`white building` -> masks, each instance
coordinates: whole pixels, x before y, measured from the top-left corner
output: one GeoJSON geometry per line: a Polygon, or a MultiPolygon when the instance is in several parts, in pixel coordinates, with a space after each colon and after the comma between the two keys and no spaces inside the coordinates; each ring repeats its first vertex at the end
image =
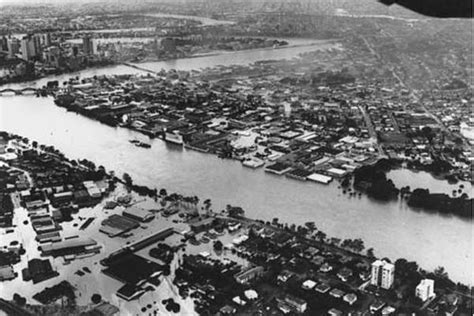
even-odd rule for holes
{"type": "Polygon", "coordinates": [[[431,298],[435,296],[434,289],[434,280],[428,279],[424,279],[417,285],[416,290],[416,297],[420,298],[423,302],[424,302],[431,298]]]}
{"type": "Polygon", "coordinates": [[[395,266],[387,261],[381,260],[377,260],[372,263],[371,278],[371,285],[379,286],[385,289],[389,289],[393,284],[394,278],[395,266]]]}

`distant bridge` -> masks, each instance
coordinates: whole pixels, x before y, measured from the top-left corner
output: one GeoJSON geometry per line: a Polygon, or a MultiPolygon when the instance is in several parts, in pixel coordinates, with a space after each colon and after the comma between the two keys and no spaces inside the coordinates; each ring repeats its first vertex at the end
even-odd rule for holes
{"type": "Polygon", "coordinates": [[[13,94],[17,95],[28,94],[35,94],[41,90],[36,88],[30,87],[25,87],[27,88],[20,89],[16,89],[10,88],[0,89],[0,95],[9,94],[13,93],[13,94]]]}
{"type": "Polygon", "coordinates": [[[123,65],[133,68],[143,71],[148,72],[155,74],[158,74],[158,72],[156,71],[141,67],[134,64],[124,62],[123,64],[122,62],[123,65]]]}

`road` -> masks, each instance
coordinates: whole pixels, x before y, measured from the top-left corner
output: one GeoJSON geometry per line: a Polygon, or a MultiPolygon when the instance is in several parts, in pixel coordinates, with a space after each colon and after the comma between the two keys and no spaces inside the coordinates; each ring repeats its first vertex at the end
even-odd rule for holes
{"type": "Polygon", "coordinates": [[[369,134],[371,138],[375,139],[377,149],[380,156],[386,156],[385,152],[382,147],[379,143],[378,141],[377,134],[371,120],[369,115],[365,109],[364,108],[364,107],[359,105],[358,107],[361,112],[362,113],[367,127],[369,131],[369,134]]]}
{"type": "Polygon", "coordinates": [[[32,314],[20,307],[5,300],[1,298],[0,299],[0,311],[3,311],[7,313],[7,315],[12,316],[33,316],[33,314],[32,314]]]}

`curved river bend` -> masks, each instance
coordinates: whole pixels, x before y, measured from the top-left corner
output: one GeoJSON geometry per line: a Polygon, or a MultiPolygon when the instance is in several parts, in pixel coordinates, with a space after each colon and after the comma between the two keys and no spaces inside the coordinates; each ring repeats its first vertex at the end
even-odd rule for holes
{"type": "MultiPolygon", "coordinates": [[[[373,247],[377,256],[386,256],[392,259],[403,257],[409,260],[416,260],[424,269],[433,269],[439,266],[444,266],[453,280],[474,285],[472,266],[474,228],[471,221],[458,218],[411,210],[402,202],[379,203],[364,197],[350,198],[340,192],[336,183],[326,186],[313,183],[306,183],[267,174],[260,170],[252,170],[242,167],[239,162],[219,159],[213,156],[174,147],[156,139],[151,141],[152,149],[138,148],[129,143],[130,139],[144,137],[134,132],[120,128],[112,128],[55,106],[52,98],[36,98],[32,96],[2,96],[0,100],[0,129],[25,136],[44,144],[53,145],[71,158],[86,158],[115,171],[119,175],[127,171],[137,183],[159,188],[164,187],[171,191],[212,199],[214,209],[223,208],[226,204],[241,205],[246,211],[248,216],[268,220],[277,217],[283,222],[301,224],[308,221],[314,221],[317,227],[329,235],[344,238],[363,238],[366,248],[373,247]]],[[[216,57],[204,57],[154,63],[152,69],[177,69],[188,70],[223,64],[241,64],[264,59],[291,58],[302,52],[307,51],[308,47],[291,47],[286,49],[239,52],[216,57]]],[[[137,73],[141,71],[125,66],[113,67],[83,71],[77,74],[84,77],[103,74],[137,73]]],[[[66,80],[71,74],[11,86],[42,86],[49,80],[66,80]]],[[[310,46],[310,49],[331,48],[334,44],[322,44],[322,46],[310,46]]]]}

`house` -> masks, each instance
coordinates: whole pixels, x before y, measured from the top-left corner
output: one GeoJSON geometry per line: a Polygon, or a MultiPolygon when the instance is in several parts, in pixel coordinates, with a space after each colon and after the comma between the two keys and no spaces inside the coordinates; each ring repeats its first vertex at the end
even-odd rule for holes
{"type": "Polygon", "coordinates": [[[254,300],[258,299],[258,294],[255,290],[249,289],[244,292],[244,294],[248,301],[249,300],[254,300]]]}
{"type": "Polygon", "coordinates": [[[2,195],[4,194],[0,195],[0,205],[2,205],[2,207],[0,207],[0,227],[7,227],[12,226],[13,214],[13,203],[11,203],[11,199],[9,195],[2,195]]]}
{"type": "Polygon", "coordinates": [[[371,313],[375,313],[379,311],[385,306],[385,302],[378,300],[374,301],[369,307],[369,309],[371,313]]]}
{"type": "Polygon", "coordinates": [[[154,219],[155,217],[152,213],[147,210],[137,207],[133,206],[123,211],[122,215],[137,221],[142,222],[148,222],[154,219]]]}
{"type": "Polygon", "coordinates": [[[12,266],[8,265],[0,267],[0,281],[5,281],[14,279],[16,276],[12,266]]]}
{"type": "Polygon", "coordinates": [[[320,267],[319,271],[320,271],[324,273],[325,273],[329,272],[333,270],[333,267],[327,263],[325,263],[320,267]]]}
{"type": "Polygon", "coordinates": [[[111,216],[102,221],[99,231],[106,234],[110,237],[114,237],[139,227],[139,223],[134,219],[116,214],[112,214],[111,216]]]}
{"type": "Polygon", "coordinates": [[[33,259],[28,262],[28,267],[22,270],[23,280],[26,281],[33,280],[34,285],[35,284],[48,279],[58,276],[59,274],[58,272],[54,271],[49,260],[47,259],[43,260],[39,259],[33,259]]]}
{"type": "Polygon", "coordinates": [[[381,313],[383,314],[381,315],[390,315],[395,313],[396,309],[393,307],[391,306],[387,306],[383,308],[381,313]]]}
{"type": "Polygon", "coordinates": [[[50,215],[44,214],[46,215],[32,216],[31,217],[31,223],[36,233],[39,234],[51,232],[56,231],[61,229],[58,227],[50,215]]]}
{"type": "Polygon", "coordinates": [[[241,243],[249,239],[248,235],[242,235],[239,237],[235,238],[232,240],[232,244],[236,246],[240,245],[241,243]]]}
{"type": "Polygon", "coordinates": [[[340,310],[333,308],[328,311],[328,315],[333,316],[342,316],[343,314],[340,310]]]}
{"type": "Polygon", "coordinates": [[[241,299],[240,296],[237,296],[233,298],[232,301],[237,304],[241,306],[245,306],[247,303],[246,301],[241,299]]]}
{"type": "Polygon", "coordinates": [[[283,270],[277,277],[277,281],[282,283],[286,283],[289,279],[293,277],[295,274],[287,270],[283,270]]]}
{"type": "Polygon", "coordinates": [[[312,290],[317,284],[317,283],[311,280],[307,280],[303,282],[302,287],[303,289],[308,290],[312,290]]]}
{"type": "Polygon", "coordinates": [[[317,266],[321,266],[324,263],[325,259],[324,257],[320,255],[316,255],[311,261],[311,263],[317,266]]]}
{"type": "Polygon", "coordinates": [[[83,184],[87,192],[91,198],[96,199],[97,199],[101,198],[102,194],[101,191],[93,181],[84,181],[83,184]]]}
{"type": "Polygon", "coordinates": [[[344,294],[343,300],[349,304],[349,305],[353,305],[357,300],[357,296],[353,293],[349,293],[345,295],[344,294]]]}
{"type": "Polygon", "coordinates": [[[319,253],[319,249],[318,249],[314,247],[310,246],[304,252],[304,257],[309,260],[310,259],[317,255],[319,253]]]}
{"type": "Polygon", "coordinates": [[[39,249],[42,253],[42,255],[63,256],[71,254],[92,253],[98,253],[101,247],[95,240],[88,238],[77,238],[54,243],[45,244],[40,246],[39,249]]]}
{"type": "Polygon", "coordinates": [[[130,301],[142,295],[145,291],[135,285],[127,283],[128,284],[123,285],[116,293],[117,296],[127,301],[130,301]]]}
{"type": "Polygon", "coordinates": [[[96,306],[90,311],[88,315],[93,316],[91,315],[111,316],[118,315],[120,311],[119,308],[109,303],[105,302],[101,302],[100,304],[96,306]]]}
{"type": "Polygon", "coordinates": [[[57,204],[67,203],[72,201],[73,197],[74,197],[73,192],[69,191],[65,191],[65,192],[54,193],[51,199],[52,203],[57,204]]]}
{"type": "Polygon", "coordinates": [[[343,291],[336,288],[335,288],[331,290],[329,294],[330,295],[336,298],[340,298],[344,296],[346,294],[343,291]]]}
{"type": "Polygon", "coordinates": [[[339,279],[343,281],[343,282],[347,282],[352,275],[353,275],[353,271],[350,269],[345,267],[341,269],[340,269],[337,275],[339,279]]]}
{"type": "Polygon", "coordinates": [[[197,233],[208,230],[208,229],[212,227],[212,223],[214,220],[214,218],[210,217],[211,218],[207,218],[193,222],[190,222],[189,225],[192,231],[196,233],[197,233]]]}
{"type": "Polygon", "coordinates": [[[237,222],[233,223],[229,223],[227,228],[228,228],[229,233],[235,232],[236,231],[240,229],[241,228],[241,224],[237,222]]]}
{"type": "Polygon", "coordinates": [[[342,169],[336,168],[331,168],[326,171],[330,176],[338,178],[344,177],[347,173],[347,171],[342,169]]]}
{"type": "Polygon", "coordinates": [[[219,310],[219,311],[221,315],[231,315],[236,313],[237,309],[229,305],[226,305],[219,310]]]}
{"type": "Polygon", "coordinates": [[[78,190],[73,192],[74,201],[77,205],[82,206],[94,205],[92,204],[96,202],[94,202],[87,191],[88,190],[81,189],[83,190],[78,190]]]}
{"type": "Polygon", "coordinates": [[[316,291],[322,294],[326,293],[332,288],[326,284],[322,283],[318,285],[315,288],[316,291]]]}
{"type": "Polygon", "coordinates": [[[290,295],[286,295],[284,299],[284,302],[291,307],[293,311],[299,313],[303,313],[306,311],[307,307],[307,302],[304,300],[294,296],[290,295]]]}
{"type": "Polygon", "coordinates": [[[248,282],[261,276],[264,272],[264,268],[260,266],[256,266],[256,267],[251,268],[238,273],[234,276],[235,279],[238,283],[243,284],[248,283],[248,282]]]}

